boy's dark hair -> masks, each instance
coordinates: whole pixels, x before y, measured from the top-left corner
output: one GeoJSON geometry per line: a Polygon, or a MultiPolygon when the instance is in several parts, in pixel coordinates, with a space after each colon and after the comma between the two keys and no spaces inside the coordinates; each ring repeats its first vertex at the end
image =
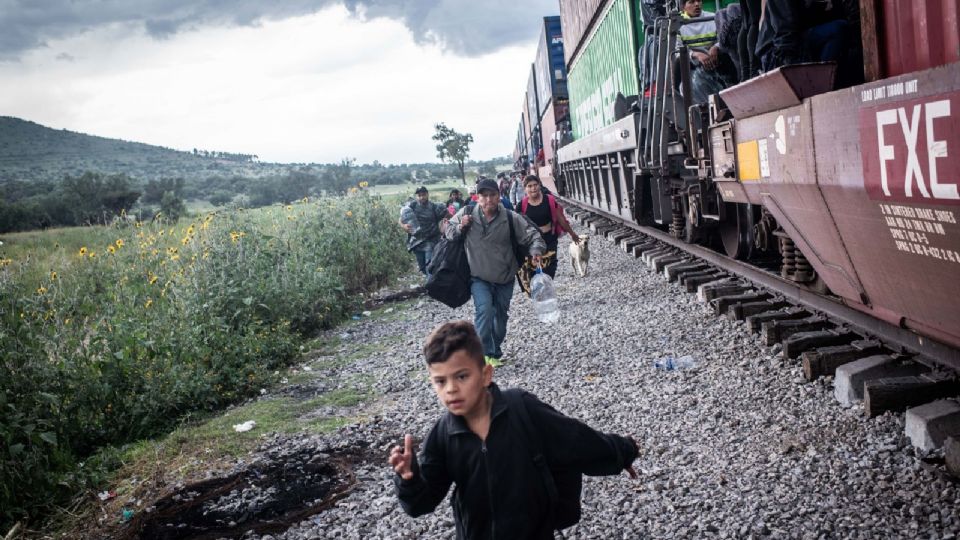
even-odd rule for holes
{"type": "Polygon", "coordinates": [[[540,179],[535,175],[529,175],[524,178],[523,184],[525,187],[528,183],[532,182],[536,182],[541,185],[542,185],[542,183],[540,179]]]}
{"type": "Polygon", "coordinates": [[[426,339],[423,350],[425,359],[427,364],[441,363],[446,361],[456,352],[462,350],[475,359],[482,368],[484,364],[483,346],[473,324],[465,320],[445,322],[436,327],[426,339]]]}

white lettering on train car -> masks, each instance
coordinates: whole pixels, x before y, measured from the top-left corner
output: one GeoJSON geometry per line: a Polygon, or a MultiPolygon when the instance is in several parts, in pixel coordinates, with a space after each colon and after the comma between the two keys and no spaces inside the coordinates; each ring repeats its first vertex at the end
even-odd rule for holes
{"type": "Polygon", "coordinates": [[[949,157],[946,140],[937,140],[933,121],[938,118],[949,117],[951,113],[950,100],[941,100],[929,103],[914,105],[910,113],[905,107],[876,111],[881,184],[884,195],[891,196],[887,168],[887,162],[896,160],[896,147],[886,144],[884,132],[885,127],[899,123],[906,145],[906,166],[904,184],[904,192],[907,197],[914,197],[914,183],[923,198],[960,199],[960,195],[956,184],[941,184],[938,172],[937,160],[949,157]],[[917,147],[920,132],[921,119],[925,120],[924,125],[927,144],[925,149],[929,167],[929,178],[925,179],[921,166],[917,147]],[[928,179],[930,190],[926,189],[928,179]]]}
{"type": "Polygon", "coordinates": [[[613,122],[615,113],[614,108],[617,94],[621,91],[620,84],[621,78],[619,69],[616,70],[576,108],[576,119],[580,132],[580,137],[594,132],[613,122]]]}

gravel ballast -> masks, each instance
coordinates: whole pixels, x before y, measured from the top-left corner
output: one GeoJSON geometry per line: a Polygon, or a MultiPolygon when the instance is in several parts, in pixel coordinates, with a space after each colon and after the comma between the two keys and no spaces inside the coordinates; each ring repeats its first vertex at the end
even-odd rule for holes
{"type": "MultiPolygon", "coordinates": [[[[528,299],[516,290],[504,350],[506,365],[497,369],[494,378],[501,387],[522,386],[563,412],[604,431],[634,436],[643,446],[636,466],[641,478],[632,481],[625,475],[584,479],[582,523],[563,532],[567,538],[954,538],[960,534],[960,492],[957,485],[924,465],[904,434],[902,413],[866,419],[859,408],[842,408],[832,397],[832,377],[805,383],[798,362],[783,358],[778,349],[765,347],[739,323],[716,317],[704,305],[601,238],[593,238],[588,277],[576,278],[565,254],[569,239],[560,240],[561,261],[556,281],[561,313],[560,323],[549,327],[538,324],[528,299]],[[653,364],[667,356],[692,356],[699,366],[683,371],[659,371],[653,364]]],[[[295,449],[313,445],[325,455],[341,448],[364,446],[369,457],[354,464],[356,486],[332,506],[278,533],[251,537],[294,540],[308,538],[453,538],[452,513],[446,500],[432,515],[414,519],[402,513],[393,491],[392,471],[385,462],[389,448],[411,432],[420,441],[443,411],[428,383],[420,351],[424,337],[437,323],[456,318],[473,319],[473,303],[454,310],[425,298],[385,318],[369,319],[336,332],[344,343],[390,341],[388,346],[343,367],[334,381],[324,380],[324,391],[367,380],[375,397],[355,409],[362,420],[323,436],[273,436],[265,442],[263,456],[300,455],[295,449]]]]}

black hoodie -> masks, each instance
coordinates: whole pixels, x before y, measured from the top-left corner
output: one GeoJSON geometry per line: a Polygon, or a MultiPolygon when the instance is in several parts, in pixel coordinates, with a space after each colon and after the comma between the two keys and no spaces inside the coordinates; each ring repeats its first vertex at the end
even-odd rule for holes
{"type": "MultiPolygon", "coordinates": [[[[493,398],[490,429],[485,442],[470,430],[462,417],[447,412],[434,426],[428,435],[419,458],[413,461],[414,477],[407,482],[395,474],[395,484],[401,505],[406,513],[414,517],[432,512],[446,495],[452,483],[456,486],[451,502],[456,523],[457,539],[553,539],[552,525],[547,522],[548,506],[545,488],[533,461],[533,454],[523,441],[522,426],[517,420],[497,386],[493,383],[489,388],[493,398]]],[[[636,446],[628,438],[598,432],[581,422],[563,415],[531,394],[517,390],[506,390],[521,393],[531,420],[542,441],[546,459],[552,469],[576,470],[588,475],[614,475],[628,467],[637,456],[636,446]]]]}

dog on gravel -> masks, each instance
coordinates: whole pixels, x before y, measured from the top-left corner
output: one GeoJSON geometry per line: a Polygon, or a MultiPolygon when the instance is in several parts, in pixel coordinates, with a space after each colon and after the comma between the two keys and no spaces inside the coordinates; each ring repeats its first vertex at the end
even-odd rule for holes
{"type": "Polygon", "coordinates": [[[580,235],[578,242],[571,242],[568,249],[575,274],[581,277],[585,277],[587,272],[587,265],[589,261],[590,255],[588,244],[589,244],[589,237],[586,235],[580,235]]]}

